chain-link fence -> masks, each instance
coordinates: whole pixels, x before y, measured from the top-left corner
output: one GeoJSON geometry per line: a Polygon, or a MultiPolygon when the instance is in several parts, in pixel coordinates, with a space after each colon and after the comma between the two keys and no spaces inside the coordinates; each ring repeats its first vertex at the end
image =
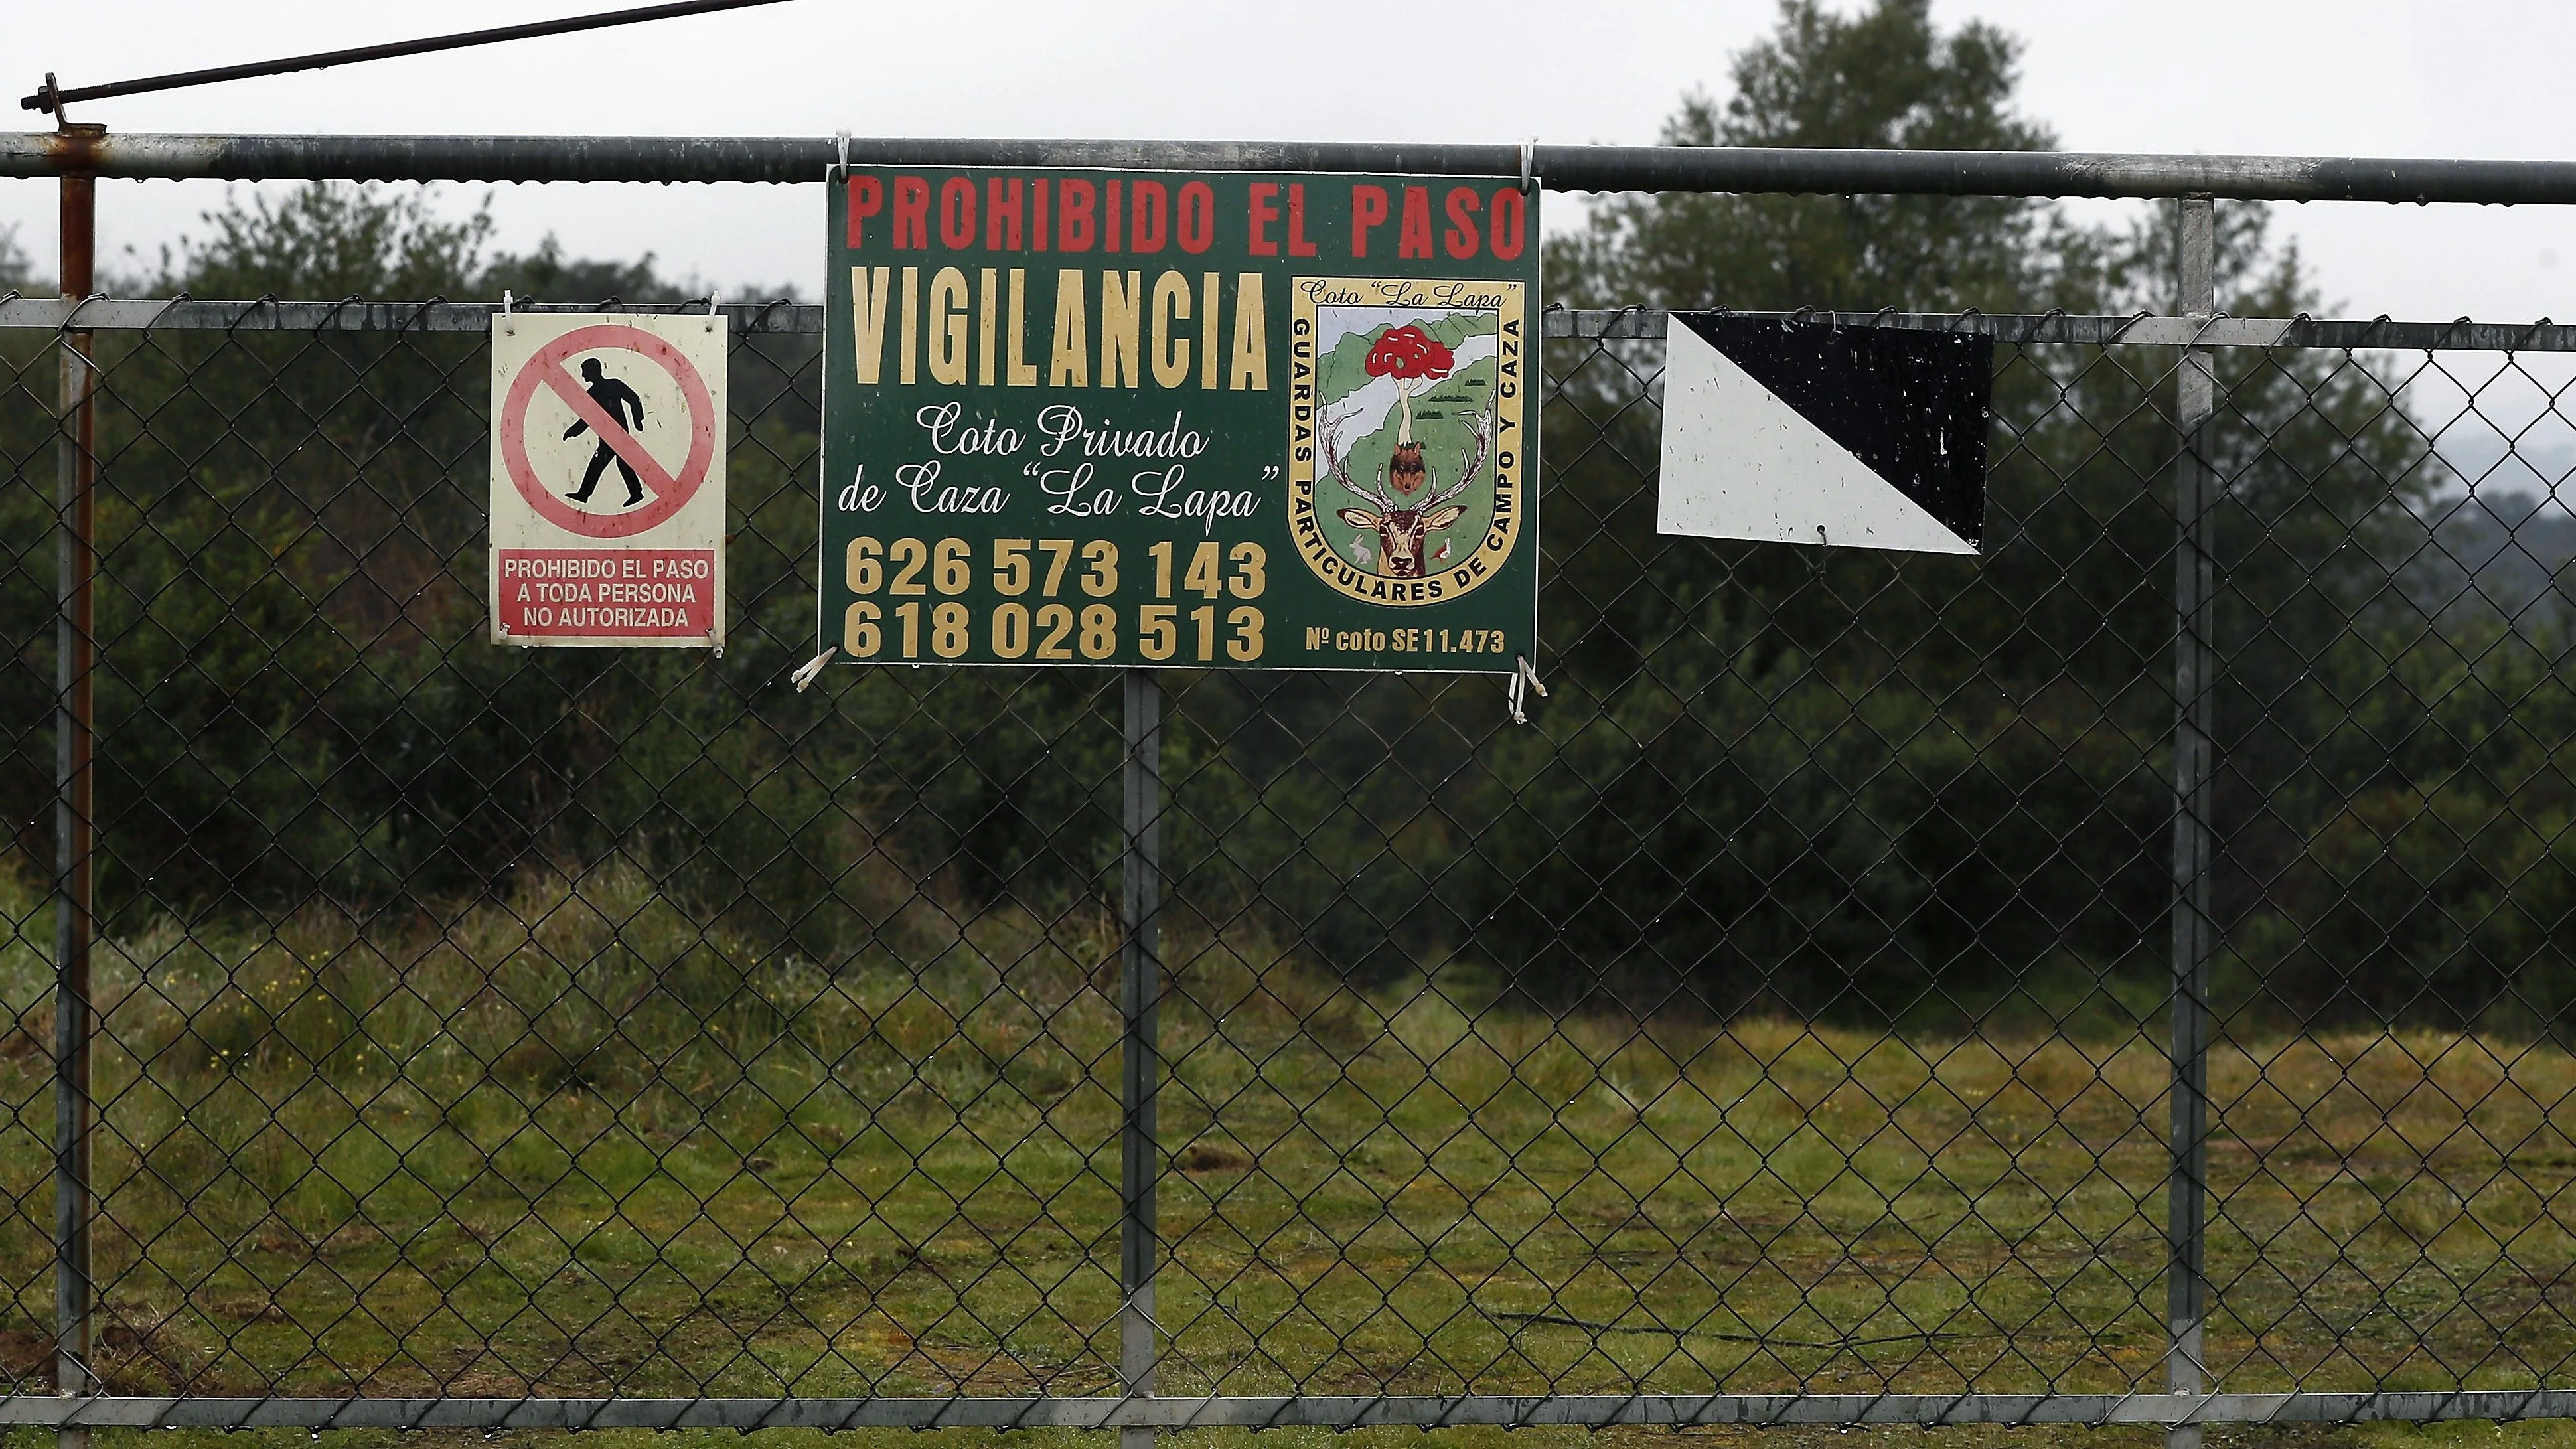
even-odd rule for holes
{"type": "Polygon", "coordinates": [[[0,783],[16,838],[0,899],[0,1421],[240,1424],[1194,1424],[2515,1416],[2576,1410],[2576,1057],[2575,520],[2558,490],[2576,455],[2561,398],[2576,330],[2072,317],[1839,319],[1985,330],[1999,341],[1987,552],[1970,561],[1672,539],[1654,533],[1660,315],[1549,314],[1543,699],[1516,725],[1491,680],[881,667],[788,682],[813,652],[818,310],[733,306],[729,649],[519,652],[483,640],[486,307],[433,303],[2,303],[0,783]],[[97,359],[97,915],[83,1272],[59,1277],[55,857],[58,381],[67,320],[97,359]],[[2176,1137],[2176,981],[2208,1005],[2206,1130],[2176,1137]],[[2205,850],[2177,855],[2178,709],[2210,731],[2205,850]],[[2174,401],[2187,355],[2215,369],[2215,417],[2187,455],[2174,401]],[[57,1398],[58,1293],[87,1291],[73,1339],[98,1396],[57,1398]],[[2177,589],[2212,579],[2203,669],[2177,654],[2177,589]],[[2208,911],[2206,946],[2178,946],[2177,898],[2208,911]]]}

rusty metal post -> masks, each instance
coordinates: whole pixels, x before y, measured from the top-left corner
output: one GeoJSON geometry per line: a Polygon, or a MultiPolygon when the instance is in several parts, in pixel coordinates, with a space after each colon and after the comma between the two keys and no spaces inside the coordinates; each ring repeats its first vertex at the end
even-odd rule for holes
{"type": "MultiPolygon", "coordinates": [[[[2213,457],[2216,392],[2212,353],[2198,347],[2185,349],[2178,367],[2176,424],[2180,441],[2175,468],[2176,584],[2173,888],[2171,952],[2172,1070],[2168,1223],[2168,1393],[2196,1396],[2208,1393],[2204,1336],[2207,1311],[2206,1247],[2207,1057],[2210,1040],[2208,969],[2215,942],[2212,910],[2215,647],[2213,638],[2215,475],[2213,457]]],[[[2178,241],[2178,312],[2203,322],[2214,315],[2214,202],[2197,195],[2180,202],[2178,241]]],[[[2202,1429],[2195,1423],[2168,1429],[2167,1449],[2201,1449],[2202,1429]]]]}
{"type": "MultiPolygon", "coordinates": [[[[1160,855],[1160,816],[1164,806],[1161,760],[1161,692],[1152,670],[1124,670],[1123,852],[1121,882],[1123,1060],[1121,1165],[1122,1199],[1120,1372],[1124,1395],[1152,1397],[1158,1348],[1153,1283],[1158,1249],[1155,1192],[1160,1165],[1155,1111],[1160,1075],[1158,1004],[1161,985],[1159,933],[1163,886],[1160,855]]],[[[1122,1428],[1120,1449],[1153,1449],[1153,1428],[1122,1428]]]]}
{"type": "MultiPolygon", "coordinates": [[[[92,1363],[91,969],[94,899],[94,591],[95,375],[90,334],[67,330],[61,336],[58,541],[56,887],[56,1383],[58,1394],[79,1395],[95,1391],[92,1363]]],[[[61,178],[59,293],[74,302],[91,295],[95,284],[95,177],[68,173],[61,178]]],[[[74,147],[97,140],[104,127],[64,123],[63,136],[74,147]]],[[[88,1449],[86,1428],[58,1432],[61,1449],[88,1449]]]]}

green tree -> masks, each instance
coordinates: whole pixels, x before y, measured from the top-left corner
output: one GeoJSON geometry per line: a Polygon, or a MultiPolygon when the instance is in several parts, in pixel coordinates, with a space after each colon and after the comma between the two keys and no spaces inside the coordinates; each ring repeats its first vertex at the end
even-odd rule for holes
{"type": "MultiPolygon", "coordinates": [[[[1949,310],[2087,305],[2101,290],[2104,236],[2069,224],[2045,203],[2009,198],[1669,195],[1616,197],[1594,211],[1585,230],[1551,249],[1551,292],[1575,306],[1607,306],[1949,310]]],[[[1928,0],[1886,0],[1846,18],[1811,0],[1785,0],[1776,32],[1735,59],[1732,94],[1722,103],[1702,93],[1689,96],[1663,130],[1664,145],[2044,151],[2055,146],[2054,132],[2014,110],[2019,43],[1999,29],[1975,22],[1945,34],[1932,22],[1928,0]]]]}
{"type": "Polygon", "coordinates": [[[566,257],[558,240],[550,235],[528,254],[497,254],[482,271],[479,284],[482,295],[491,296],[506,288],[522,300],[555,302],[643,304],[677,302],[689,293],[657,272],[653,252],[629,262],[566,257]]]}
{"type": "MultiPolygon", "coordinates": [[[[1658,413],[1635,402],[1659,362],[1655,346],[1567,343],[1551,352],[1548,632],[1559,687],[1542,736],[1504,740],[1499,757],[1507,821],[1462,869],[1494,922],[1479,944],[1524,990],[1564,1000],[1609,985],[1626,1001],[1887,1017],[1948,1012],[2045,980],[2063,996],[2154,961],[2166,906],[2164,749],[2171,729],[2173,353],[2048,346],[1998,349],[1985,553],[1973,562],[1666,539],[1653,530],[1658,413]]],[[[2017,312],[2167,310],[2174,286],[2170,211],[2125,230],[2075,226],[2052,204],[2014,199],[1660,196],[1611,199],[1549,254],[1551,293],[1587,305],[2017,312]]],[[[2221,359],[2231,496],[2221,519],[2239,668],[2276,678],[2289,649],[2316,650],[2382,598],[2414,525],[2404,500],[2426,485],[2425,446],[2369,372],[2312,355],[2233,353],[2221,359]]],[[[1942,32],[1921,0],[1885,0],[1850,16],[1787,0],[1776,32],[1737,59],[1730,98],[1690,97],[1665,131],[1670,144],[2011,149],[2053,145],[2049,131],[2014,110],[2016,43],[1983,24],[1942,32]]],[[[2239,314],[2288,315],[2313,305],[2294,253],[2268,249],[2259,211],[2227,209],[2221,223],[2220,305],[2239,314]]],[[[2249,699],[2230,697],[2231,752],[2278,774],[2296,749],[2249,699]]],[[[2229,807],[2240,821],[2267,807],[2246,776],[2230,777],[2229,807]]]]}
{"type": "MultiPolygon", "coordinates": [[[[51,862],[52,716],[54,693],[54,538],[56,412],[59,406],[59,372],[52,336],[19,330],[16,336],[0,336],[0,469],[9,485],[0,489],[0,722],[0,808],[12,823],[9,838],[0,839],[0,872],[11,845],[26,860],[51,862]]],[[[50,283],[39,289],[14,227],[0,228],[0,296],[12,291],[53,293],[50,283]]]]}
{"type": "Polygon", "coordinates": [[[433,190],[314,182],[275,198],[254,193],[246,205],[237,194],[201,218],[210,234],[162,249],[156,270],[135,284],[142,295],[244,299],[268,296],[300,300],[461,298],[468,295],[492,225],[487,202],[461,221],[440,216],[433,190]]]}
{"type": "MultiPolygon", "coordinates": [[[[1924,1019],[2017,992],[2052,1009],[2161,956],[2171,717],[2171,352],[2037,346],[1999,351],[1987,550],[1974,562],[1665,539],[1654,531],[1654,345],[1557,343],[1548,358],[1545,701],[1535,730],[1496,731],[1491,684],[1209,676],[1182,682],[1168,737],[1175,920],[1280,922],[1319,965],[1365,980],[1463,953],[1530,999],[1924,1019]]],[[[734,645],[721,663],[671,651],[502,651],[481,642],[484,426],[478,337],[244,333],[116,337],[105,426],[111,902],[277,912],[320,893],[357,904],[484,895],[523,862],[643,854],[686,899],[822,958],[953,934],[998,901],[1054,912],[1096,904],[1116,842],[1114,703],[1090,674],[864,670],[798,695],[779,682],[812,649],[812,342],[746,338],[734,358],[734,645]]],[[[2400,607],[2438,465],[2381,377],[2332,356],[2222,352],[2227,903],[2241,960],[2296,1011],[2379,986],[2369,1010],[2429,998],[2576,1001],[2526,972],[2566,954],[2565,657],[2483,619],[2440,627],[2400,607]]],[[[1988,198],[1615,197],[1548,254],[1550,295],[1582,305],[2131,311],[2172,305],[2171,211],[2124,229],[2079,227],[2047,203],[1988,198]]],[[[1681,144],[2033,147],[2054,139],[2014,107],[2014,42],[1987,26],[1935,27],[1922,0],[1887,0],[1849,16],[1790,0],[1774,33],[1739,59],[1727,99],[1688,98],[1667,133],[1681,144]]],[[[321,186],[229,205],[161,261],[153,291],[238,296],[674,301],[699,293],[634,262],[491,252],[488,215],[448,216],[420,194],[321,186]]],[[[50,361],[28,352],[0,424],[14,478],[1,574],[12,616],[11,717],[39,721],[50,693],[50,361]]],[[[2269,246],[2258,209],[2220,211],[2220,305],[2243,316],[2314,310],[2296,250],[2269,246]]],[[[32,726],[9,738],[7,798],[39,816],[51,742],[32,726]]]]}
{"type": "MultiPolygon", "coordinates": [[[[480,336],[336,331],[102,334],[100,696],[108,910],[287,914],[319,896],[364,909],[482,898],[539,862],[575,870],[620,853],[644,859],[682,900],[823,956],[863,948],[910,911],[937,931],[1026,880],[1088,886],[1112,836],[1093,807],[1115,747],[1089,677],[1035,682],[877,670],[800,695],[782,681],[812,650],[812,338],[744,337],[733,356],[728,457],[734,626],[724,660],[674,651],[511,650],[484,642],[485,386],[480,336]]],[[[529,253],[488,255],[489,216],[448,217],[424,194],[319,183],[282,196],[230,200],[139,285],[166,296],[397,300],[523,295],[557,301],[676,301],[686,295],[651,264],[568,258],[551,238],[529,253]]],[[[39,723],[50,691],[50,438],[46,411],[7,412],[12,473],[45,484],[0,498],[28,526],[10,531],[5,582],[29,629],[4,684],[39,723]]],[[[51,741],[33,727],[9,740],[7,789],[39,819],[51,741]]],[[[28,356],[22,380],[50,381],[48,354],[28,356]]]]}

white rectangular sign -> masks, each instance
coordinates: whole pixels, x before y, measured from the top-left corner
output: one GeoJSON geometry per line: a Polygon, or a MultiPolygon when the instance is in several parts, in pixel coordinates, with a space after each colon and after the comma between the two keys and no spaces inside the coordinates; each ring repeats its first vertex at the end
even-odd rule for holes
{"type": "Polygon", "coordinates": [[[1678,312],[1668,315],[1658,532],[1734,540],[1974,555],[1982,541],[1993,342],[1984,336],[1678,312]]]}
{"type": "Polygon", "coordinates": [[[521,314],[495,316],[492,339],[490,595],[494,641],[524,645],[723,646],[726,620],[724,570],[727,319],[720,315],[521,314]]]}

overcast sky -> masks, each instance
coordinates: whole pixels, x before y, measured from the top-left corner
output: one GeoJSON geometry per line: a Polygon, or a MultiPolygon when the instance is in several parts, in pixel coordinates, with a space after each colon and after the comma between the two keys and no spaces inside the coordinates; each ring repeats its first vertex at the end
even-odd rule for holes
{"type": "MultiPolygon", "coordinates": [[[[1724,89],[1728,57],[1773,24],[1772,0],[1504,0],[1400,15],[1373,0],[1314,0],[1292,8],[1173,0],[941,0],[931,5],[795,0],[771,8],[89,105],[75,116],[135,131],[820,134],[1048,136],[1647,142],[1686,89],[1724,89]],[[1437,90],[1412,83],[1416,65],[1447,81],[1437,90]]],[[[2024,105],[2071,149],[2548,158],[2576,154],[2564,66],[2576,49],[2576,5],[2530,0],[1935,0],[1943,25],[1985,18],[2026,40],[2024,105]]],[[[73,85],[582,11],[580,0],[455,0],[429,7],[345,0],[261,0],[210,26],[203,0],[5,0],[6,96],[24,94],[51,68],[73,85]]],[[[2277,228],[2304,246],[2328,300],[2341,313],[2419,318],[2576,316],[2563,294],[2576,271],[2576,218],[2547,209],[2279,206],[2277,228]]],[[[820,281],[820,188],[600,185],[441,187],[441,205],[463,211],[490,195],[500,246],[521,250],[553,231],[572,253],[622,258],[653,251],[668,272],[725,285],[820,281]]],[[[99,221],[104,259],[169,243],[223,198],[223,183],[105,182],[99,221]]],[[[41,259],[53,248],[54,183],[0,182],[0,219],[41,259]]]]}

